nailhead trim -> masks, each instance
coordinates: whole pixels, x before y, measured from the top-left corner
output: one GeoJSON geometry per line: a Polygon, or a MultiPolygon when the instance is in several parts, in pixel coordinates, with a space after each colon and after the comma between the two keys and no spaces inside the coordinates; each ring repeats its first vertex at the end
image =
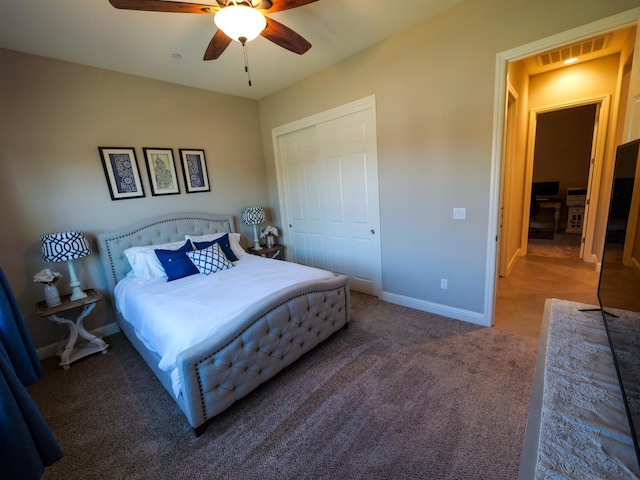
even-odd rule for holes
{"type": "MultiPolygon", "coordinates": [[[[201,365],[215,363],[214,358],[250,329],[261,322],[266,321],[265,319],[276,310],[285,305],[289,306],[289,320],[292,320],[290,303],[300,298],[320,293],[324,293],[324,302],[329,308],[334,309],[336,304],[327,302],[327,293],[335,294],[340,297],[344,294],[345,286],[333,289],[320,289],[302,293],[293,297],[274,306],[258,318],[235,336],[215,352],[199,361],[193,365],[194,370],[198,383],[200,398],[201,410],[205,421],[215,416],[207,413],[201,365]]],[[[312,331],[312,327],[303,326],[300,319],[294,318],[290,325],[299,329],[304,327],[308,334],[312,331]]],[[[272,358],[276,358],[281,361],[285,357],[277,357],[271,352],[262,352],[272,358]]],[[[211,391],[219,391],[222,387],[219,382],[211,391]]],[[[220,365],[226,365],[230,372],[234,366],[221,362],[220,365]]],[[[306,343],[304,340],[298,345],[302,351],[306,343]]],[[[321,330],[313,330],[319,339],[321,330]]],[[[235,392],[239,383],[231,387],[231,391],[235,392]]],[[[243,367],[245,373],[250,370],[250,365],[243,367]]],[[[331,322],[332,329],[335,333],[335,320],[331,322]]],[[[288,344],[297,343],[295,339],[291,338],[288,344]]],[[[255,353],[260,352],[260,346],[255,346],[255,353]]],[[[322,318],[326,323],[326,318],[323,318],[316,314],[312,314],[317,318],[322,318]]],[[[246,350],[244,341],[241,341],[242,349],[246,350]]],[[[263,368],[256,372],[261,376],[263,368]]],[[[269,326],[267,326],[267,335],[270,335],[269,326]]],[[[337,313],[341,313],[343,309],[339,308],[337,313]]],[[[307,312],[311,311],[307,303],[307,312]]],[[[345,325],[349,319],[345,318],[345,325]]],[[[282,332],[278,338],[282,339],[282,332]]]]}

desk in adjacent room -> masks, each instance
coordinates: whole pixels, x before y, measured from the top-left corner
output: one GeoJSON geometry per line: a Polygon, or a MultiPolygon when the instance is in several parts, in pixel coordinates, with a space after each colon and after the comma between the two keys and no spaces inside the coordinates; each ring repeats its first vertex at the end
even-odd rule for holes
{"type": "Polygon", "coordinates": [[[561,212],[563,206],[563,202],[560,198],[556,197],[536,197],[536,203],[540,209],[554,209],[554,232],[558,232],[559,228],[559,224],[561,212]]]}

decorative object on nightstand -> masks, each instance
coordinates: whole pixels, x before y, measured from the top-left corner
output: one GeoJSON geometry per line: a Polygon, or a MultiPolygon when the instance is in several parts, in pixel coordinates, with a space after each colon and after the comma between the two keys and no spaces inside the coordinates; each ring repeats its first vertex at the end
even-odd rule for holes
{"type": "Polygon", "coordinates": [[[274,245],[271,247],[264,247],[257,251],[252,247],[247,249],[247,253],[255,255],[260,256],[267,258],[275,259],[284,260],[285,254],[285,246],[281,245],[274,245]]]}
{"type": "Polygon", "coordinates": [[[59,272],[54,272],[49,269],[44,269],[33,276],[33,282],[42,283],[44,286],[45,301],[48,307],[53,307],[61,304],[61,300],[55,282],[59,280],[62,276],[59,272]]]}
{"type": "Polygon", "coordinates": [[[46,318],[60,325],[65,324],[69,329],[69,336],[66,345],[59,344],[57,353],[61,358],[59,365],[66,369],[75,361],[97,352],[107,353],[108,345],[100,338],[88,332],[83,325],[84,320],[93,310],[97,302],[102,299],[102,295],[94,289],[88,289],[85,297],[77,300],[72,300],[70,295],[63,295],[60,305],[52,307],[47,306],[46,302],[39,302],[36,306],[36,311],[38,315],[46,318]],[[82,309],[74,321],[65,317],[73,309],[82,309]],[[88,341],[77,346],[78,335],[88,341]]]}
{"type": "Polygon", "coordinates": [[[248,225],[253,225],[254,231],[254,245],[253,249],[257,251],[261,250],[263,248],[260,246],[257,229],[257,225],[260,224],[265,223],[266,221],[265,213],[263,207],[257,207],[247,207],[242,210],[242,222],[248,225]]]}
{"type": "Polygon", "coordinates": [[[84,257],[92,253],[85,235],[79,231],[68,231],[56,233],[41,235],[42,255],[43,260],[49,262],[54,262],[67,261],[70,278],[70,286],[73,290],[70,299],[73,301],[88,297],[87,295],[80,287],[80,283],[77,279],[72,260],[84,257]]]}
{"type": "Polygon", "coordinates": [[[275,239],[279,233],[277,228],[269,225],[261,229],[260,238],[266,239],[266,244],[267,248],[272,248],[275,244],[275,239]]]}

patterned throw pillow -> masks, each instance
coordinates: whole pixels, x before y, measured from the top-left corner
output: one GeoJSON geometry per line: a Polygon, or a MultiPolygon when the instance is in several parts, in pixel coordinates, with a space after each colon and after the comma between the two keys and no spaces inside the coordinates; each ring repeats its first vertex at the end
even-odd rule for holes
{"type": "Polygon", "coordinates": [[[200,250],[187,252],[187,255],[196,266],[200,273],[207,275],[233,267],[233,264],[227,259],[218,243],[214,243],[209,247],[200,250]]]}

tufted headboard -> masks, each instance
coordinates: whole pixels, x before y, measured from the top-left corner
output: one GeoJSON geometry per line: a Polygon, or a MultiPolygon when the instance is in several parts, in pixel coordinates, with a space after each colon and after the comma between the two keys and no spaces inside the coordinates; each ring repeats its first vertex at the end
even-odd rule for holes
{"type": "Polygon", "coordinates": [[[125,249],[136,246],[159,244],[183,240],[187,234],[196,235],[225,232],[235,232],[233,215],[225,215],[198,213],[184,213],[180,214],[169,214],[151,218],[142,222],[114,231],[96,235],[100,256],[111,291],[113,290],[117,282],[126,276],[131,268],[124,253],[125,249]]]}

